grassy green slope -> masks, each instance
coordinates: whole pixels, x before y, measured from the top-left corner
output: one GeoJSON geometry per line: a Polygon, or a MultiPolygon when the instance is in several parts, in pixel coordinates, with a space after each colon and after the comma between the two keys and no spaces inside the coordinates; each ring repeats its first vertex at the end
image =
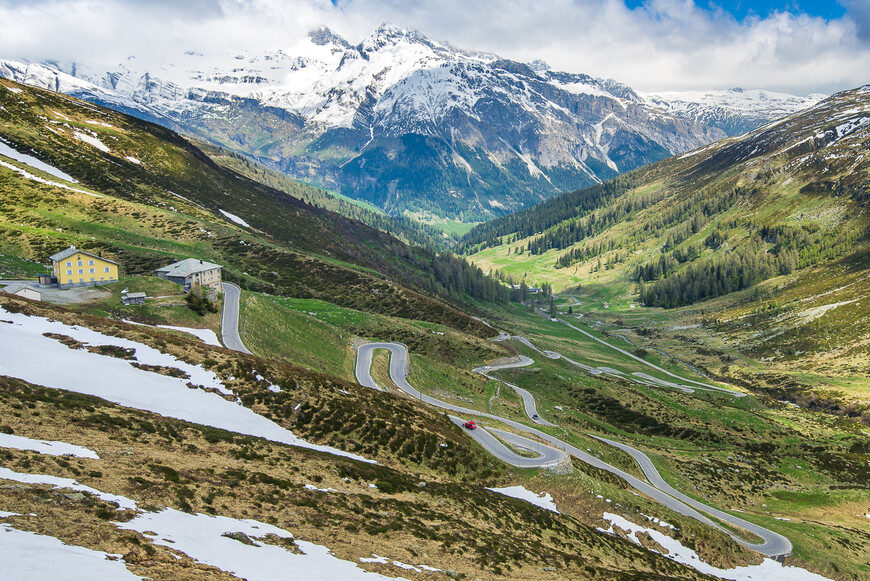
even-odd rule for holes
{"type": "MultiPolygon", "coordinates": [[[[17,258],[8,260],[6,270],[31,271],[20,259],[42,262],[51,254],[73,243],[86,250],[98,250],[119,261],[129,274],[145,273],[173,259],[193,255],[225,265],[227,278],[251,288],[292,296],[324,298],[347,306],[404,317],[436,321],[485,336],[489,330],[436,296],[459,293],[440,282],[435,269],[436,256],[430,251],[409,246],[366,225],[316,207],[218,166],[197,148],[168,130],[61,95],[3,81],[0,97],[0,136],[19,151],[28,151],[79,180],[73,191],[25,178],[15,168],[59,181],[9,159],[10,167],[0,167],[0,185],[4,193],[0,226],[4,231],[1,253],[17,258]],[[235,224],[223,211],[238,217],[250,226],[235,224]]],[[[467,269],[465,281],[482,280],[478,275],[467,269]]],[[[455,260],[445,256],[439,260],[458,266],[455,260]]]]}
{"type": "MultiPolygon", "coordinates": [[[[515,282],[552,283],[558,292],[578,288],[587,305],[610,303],[599,312],[638,325],[676,325],[676,320],[718,331],[724,359],[736,350],[781,369],[799,384],[826,389],[835,397],[842,391],[821,377],[828,374],[852,388],[869,380],[866,329],[870,324],[870,281],[868,277],[870,160],[863,153],[870,142],[870,92],[864,88],[837,94],[813,108],[739,138],[731,139],[637,170],[610,183],[563,196],[519,214],[479,226],[466,237],[463,246],[477,265],[515,282]],[[622,313],[615,305],[643,302],[649,307],[671,307],[665,312],[650,308],[622,313]]],[[[724,362],[707,361],[718,373],[724,362]]],[[[771,389],[784,381],[771,379],[771,389]]]]}

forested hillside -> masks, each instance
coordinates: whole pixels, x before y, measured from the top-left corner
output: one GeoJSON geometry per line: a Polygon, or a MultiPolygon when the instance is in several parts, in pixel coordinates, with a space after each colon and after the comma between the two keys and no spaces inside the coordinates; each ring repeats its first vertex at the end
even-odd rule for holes
{"type": "Polygon", "coordinates": [[[354,308],[450,323],[464,329],[487,333],[483,325],[442,301],[471,297],[487,301],[508,301],[508,290],[453,254],[414,247],[372,227],[329,211],[220,167],[198,148],[170,130],[59,94],[3,80],[0,92],[0,136],[9,156],[31,155],[67,176],[65,180],[35,170],[26,163],[5,164],[1,169],[4,185],[2,250],[6,254],[44,263],[50,255],[73,244],[82,249],[102,252],[122,263],[127,274],[148,273],[174,259],[193,255],[225,265],[225,277],[247,288],[293,296],[328,299],[354,308]],[[59,189],[70,198],[63,209],[48,203],[59,189]]]}
{"type": "Polygon", "coordinates": [[[556,291],[602,289],[601,296],[613,302],[626,301],[654,307],[689,309],[671,316],[716,312],[703,321],[740,339],[740,348],[768,358],[809,361],[815,354],[846,363],[852,370],[866,345],[859,328],[870,321],[870,310],[861,299],[867,292],[870,209],[870,88],[864,87],[835,95],[810,109],[750,133],[642,168],[605,184],[561,196],[523,212],[480,225],[467,235],[460,246],[477,265],[511,281],[526,280],[529,285],[551,282],[556,291]],[[841,330],[838,335],[830,333],[833,324],[841,330]]]}

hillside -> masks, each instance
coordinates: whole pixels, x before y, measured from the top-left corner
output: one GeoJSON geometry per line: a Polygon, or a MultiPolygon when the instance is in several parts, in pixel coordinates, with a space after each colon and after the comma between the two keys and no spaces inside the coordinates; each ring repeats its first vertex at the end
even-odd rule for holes
{"type": "MultiPolygon", "coordinates": [[[[502,300],[508,289],[447,255],[431,254],[221,167],[173,132],[52,92],[0,81],[0,268],[4,277],[34,275],[47,254],[72,243],[120,261],[122,280],[87,294],[56,291],[42,303],[0,293],[0,542],[5,564],[16,576],[57,578],[82,569],[84,578],[271,579],[291,572],[299,578],[510,579],[648,579],[775,578],[789,581],[858,580],[870,575],[870,520],[866,519],[869,433],[854,421],[788,406],[757,387],[755,362],[706,338],[702,355],[721,365],[687,365],[668,331],[671,310],[625,308],[599,322],[592,297],[618,298],[619,285],[588,285],[581,300],[558,297],[548,318],[541,315],[549,300],[524,304],[502,300]],[[241,284],[239,330],[249,355],[220,347],[221,317],[189,308],[178,286],[150,275],[152,266],[188,255],[223,264],[226,277],[241,284]],[[553,463],[535,460],[554,438],[573,455],[553,463]],[[623,450],[601,437],[645,455],[663,486],[623,450]],[[123,292],[147,292],[145,305],[122,305],[123,292]],[[381,390],[363,386],[360,365],[381,390]],[[388,361],[385,342],[403,356],[388,361]],[[88,557],[89,565],[60,565],[88,557]]],[[[595,190],[600,200],[618,199],[636,185],[628,178],[595,190]]],[[[680,333],[707,332],[691,323],[680,333]]]]}
{"type": "Polygon", "coordinates": [[[20,63],[0,60],[0,76],[72,95],[147,119],[243,154],[284,173],[364,201],[396,216],[408,211],[473,222],[496,217],[708,143],[810,105],[815,100],[774,93],[716,95],[711,102],[694,103],[692,95],[643,97],[621,82],[552,70],[540,61],[528,64],[506,60],[496,55],[457,49],[412,31],[385,24],[356,46],[326,28],[316,29],[297,44],[273,51],[207,55],[192,50],[152,67],[134,56],[111,68],[85,62],[20,63]]]}
{"type": "Polygon", "coordinates": [[[4,162],[2,171],[8,185],[3,207],[4,253],[39,262],[72,243],[80,248],[101,251],[123,263],[127,274],[147,273],[173,259],[194,255],[225,265],[226,277],[250,288],[302,297],[324,297],[347,306],[446,323],[485,334],[485,327],[442,301],[468,293],[489,300],[504,300],[505,294],[498,285],[450,256],[409,246],[378,230],[313,205],[220,167],[201,151],[176,134],[160,127],[56,93],[4,81],[0,93],[0,131],[5,155],[30,154],[66,176],[67,180],[41,172],[28,163],[4,162]],[[62,208],[54,202],[63,195],[67,203],[62,208]],[[46,178],[61,187],[45,183],[46,178]]]}
{"type": "Polygon", "coordinates": [[[812,394],[794,395],[807,386],[823,389],[820,406],[858,417],[870,399],[866,391],[867,361],[868,292],[868,177],[870,173],[866,152],[870,137],[870,93],[866,87],[834,95],[807,110],[756,130],[635,171],[602,185],[560,196],[531,209],[478,226],[465,237],[461,246],[476,264],[516,283],[526,275],[528,284],[550,282],[558,292],[580,287],[577,296],[598,304],[643,303],[644,309],[597,310],[601,316],[639,327],[654,325],[682,326],[697,344],[715,342],[720,358],[697,355],[700,348],[684,347],[712,373],[738,373],[740,382],[806,403],[812,394]],[[753,372],[729,370],[727,353],[736,351],[764,364],[753,372]],[[777,371],[766,380],[762,369],[777,371]]]}

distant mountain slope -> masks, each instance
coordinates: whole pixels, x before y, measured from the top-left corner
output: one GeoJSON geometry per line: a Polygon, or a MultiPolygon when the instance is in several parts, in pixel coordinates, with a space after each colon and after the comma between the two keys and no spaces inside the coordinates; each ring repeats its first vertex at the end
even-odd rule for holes
{"type": "Polygon", "coordinates": [[[722,91],[678,91],[651,93],[644,96],[651,105],[657,106],[678,117],[723,130],[730,137],[747,133],[770,122],[811,106],[826,97],[821,94],[814,94],[804,97],[761,90],[747,90],[736,88],[722,91]]]}
{"type": "MultiPolygon", "coordinates": [[[[623,296],[650,305],[670,308],[698,304],[697,309],[713,310],[720,321],[732,320],[734,331],[752,329],[750,337],[741,335],[740,349],[753,349],[758,357],[803,357],[820,352],[849,359],[869,348],[865,331],[870,321],[870,266],[867,261],[870,209],[870,86],[836,94],[811,108],[737,138],[728,139],[629,173],[609,183],[557,197],[539,206],[477,226],[463,239],[463,248],[479,266],[517,277],[519,273],[533,273],[537,280],[554,282],[556,289],[599,282],[625,289],[623,296]],[[726,296],[709,307],[702,302],[726,296]],[[836,325],[836,336],[824,330],[836,325]]],[[[842,369],[857,369],[852,362],[842,369]]]]}
{"type": "MultiPolygon", "coordinates": [[[[8,61],[0,64],[0,76],[71,94],[181,130],[247,155],[291,175],[375,204],[389,212],[424,211],[470,221],[491,218],[541,201],[556,194],[606,180],[618,174],[713,141],[726,135],[715,119],[660,100],[649,101],[618,82],[552,71],[540,62],[529,65],[500,59],[496,55],[463,51],[433,41],[416,32],[385,25],[355,47],[325,28],[312,32],[306,40],[286,51],[209,56],[190,51],[157,68],[132,58],[112,69],[94,69],[81,62],[25,65],[8,61]]],[[[754,110],[752,119],[794,110],[804,104],[796,97],[770,112],[754,110]]],[[[744,121],[727,120],[732,125],[747,126],[744,121]]]]}
{"type": "Polygon", "coordinates": [[[506,291],[454,257],[409,246],[378,230],[319,208],[216,165],[208,156],[172,131],[73,98],[3,80],[0,84],[0,188],[4,192],[0,223],[3,253],[43,262],[51,254],[74,243],[79,248],[99,250],[120,260],[128,274],[147,273],[171,260],[191,255],[224,264],[227,277],[253,289],[294,296],[323,298],[340,305],[416,319],[436,321],[484,335],[491,333],[485,326],[442,301],[469,294],[505,301],[506,291]],[[25,153],[52,167],[58,178],[17,160],[25,153]]]}

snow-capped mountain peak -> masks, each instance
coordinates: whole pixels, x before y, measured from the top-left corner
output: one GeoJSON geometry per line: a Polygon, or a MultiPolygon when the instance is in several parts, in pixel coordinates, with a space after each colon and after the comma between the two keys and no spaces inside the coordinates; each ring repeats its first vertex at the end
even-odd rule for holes
{"type": "Polygon", "coordinates": [[[155,66],[133,57],[114,67],[101,68],[78,62],[31,65],[7,62],[0,66],[2,76],[79,96],[206,137],[226,147],[249,154],[288,173],[374,203],[390,211],[422,210],[474,220],[536,202],[564,190],[576,189],[731,134],[748,130],[815,101],[762,91],[728,91],[640,95],[622,83],[552,70],[544,62],[520,63],[486,53],[463,50],[430,39],[416,31],[385,24],[356,46],[324,26],[291,45],[273,51],[206,54],[191,49],[155,66]]]}

